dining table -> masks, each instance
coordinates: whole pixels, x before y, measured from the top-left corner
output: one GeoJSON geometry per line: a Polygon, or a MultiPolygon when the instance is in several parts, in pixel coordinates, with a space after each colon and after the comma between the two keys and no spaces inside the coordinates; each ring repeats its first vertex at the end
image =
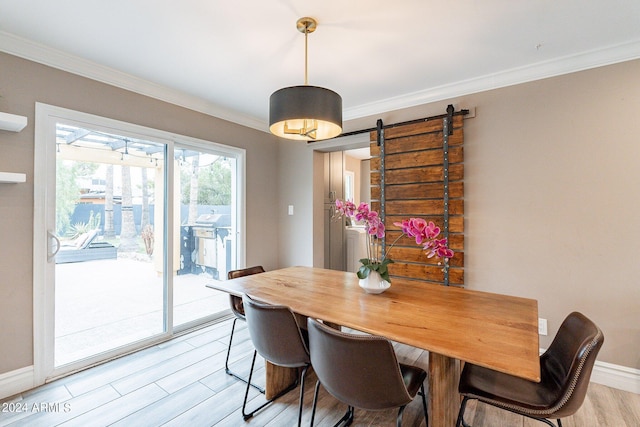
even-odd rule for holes
{"type": "MultiPolygon", "coordinates": [[[[433,427],[454,426],[461,400],[457,390],[461,363],[471,363],[536,382],[540,382],[538,319],[537,301],[533,299],[441,285],[417,280],[393,278],[391,287],[381,294],[370,294],[359,288],[356,273],[301,266],[294,266],[226,281],[211,281],[207,287],[238,296],[248,294],[267,303],[287,306],[298,315],[320,319],[334,325],[384,337],[390,340],[428,351],[428,393],[429,425],[433,427]]],[[[267,398],[276,394],[296,378],[297,371],[273,365],[266,362],[266,380],[267,398]]]]}

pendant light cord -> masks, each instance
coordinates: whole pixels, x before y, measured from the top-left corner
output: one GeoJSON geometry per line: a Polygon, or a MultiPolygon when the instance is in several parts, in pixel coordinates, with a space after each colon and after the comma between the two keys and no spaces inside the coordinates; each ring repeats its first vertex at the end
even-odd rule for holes
{"type": "Polygon", "coordinates": [[[308,32],[309,34],[308,28],[308,24],[307,26],[306,24],[304,33],[305,35],[305,66],[304,81],[304,85],[308,85],[308,53],[307,55],[308,49],[308,32]]]}

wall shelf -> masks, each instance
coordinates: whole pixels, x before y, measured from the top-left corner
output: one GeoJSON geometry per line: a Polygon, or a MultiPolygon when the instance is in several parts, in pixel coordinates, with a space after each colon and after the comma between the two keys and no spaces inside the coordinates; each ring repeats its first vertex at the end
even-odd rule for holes
{"type": "Polygon", "coordinates": [[[23,173],[0,172],[0,183],[22,183],[26,182],[26,175],[27,174],[23,173]]]}
{"type": "Polygon", "coordinates": [[[0,113],[0,130],[3,130],[15,132],[20,132],[26,127],[27,123],[27,117],[1,112],[0,113]]]}

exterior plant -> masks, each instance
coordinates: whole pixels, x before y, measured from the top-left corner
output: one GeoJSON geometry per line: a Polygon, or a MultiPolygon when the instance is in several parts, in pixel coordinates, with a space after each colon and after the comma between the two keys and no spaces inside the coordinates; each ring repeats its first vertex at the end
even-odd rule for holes
{"type": "Polygon", "coordinates": [[[423,246],[428,258],[436,257],[442,259],[445,264],[455,254],[447,245],[447,238],[438,238],[441,231],[432,221],[428,222],[420,218],[411,218],[393,224],[402,228],[402,233],[389,247],[383,254],[381,239],[385,237],[385,226],[377,212],[371,209],[367,203],[362,202],[357,207],[352,201],[342,201],[338,199],[336,203],[336,211],[335,218],[350,217],[358,223],[363,224],[366,232],[367,257],[359,260],[362,265],[357,273],[358,279],[366,279],[372,270],[380,274],[381,278],[390,283],[388,265],[394,262],[388,255],[395,244],[404,236],[415,238],[416,244],[423,246]]]}

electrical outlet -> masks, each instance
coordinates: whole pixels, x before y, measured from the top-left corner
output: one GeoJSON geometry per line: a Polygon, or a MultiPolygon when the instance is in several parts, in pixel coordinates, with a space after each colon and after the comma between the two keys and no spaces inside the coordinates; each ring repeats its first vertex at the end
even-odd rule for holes
{"type": "Polygon", "coordinates": [[[294,206],[292,205],[288,205],[288,215],[294,215],[294,206]]]}
{"type": "Polygon", "coordinates": [[[547,336],[547,319],[539,318],[538,321],[539,335],[547,336]]]}

